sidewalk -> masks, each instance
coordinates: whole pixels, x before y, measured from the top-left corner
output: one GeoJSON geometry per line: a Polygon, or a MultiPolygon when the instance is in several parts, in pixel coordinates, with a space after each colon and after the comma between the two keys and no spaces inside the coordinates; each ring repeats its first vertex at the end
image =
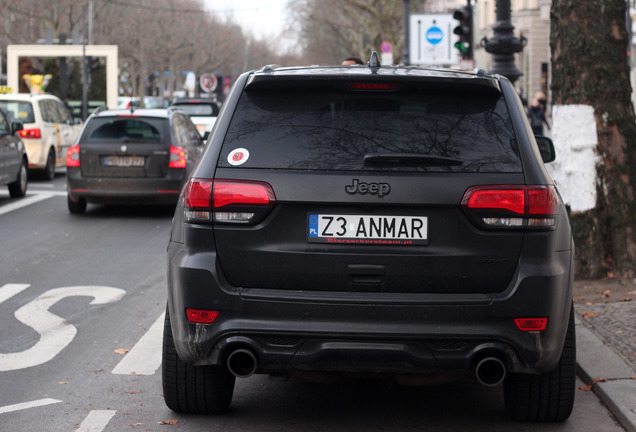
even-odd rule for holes
{"type": "Polygon", "coordinates": [[[636,301],[626,302],[586,305],[575,304],[577,341],[577,373],[586,384],[592,384],[592,390],[606,405],[621,425],[629,432],[636,432],[636,301]]]}

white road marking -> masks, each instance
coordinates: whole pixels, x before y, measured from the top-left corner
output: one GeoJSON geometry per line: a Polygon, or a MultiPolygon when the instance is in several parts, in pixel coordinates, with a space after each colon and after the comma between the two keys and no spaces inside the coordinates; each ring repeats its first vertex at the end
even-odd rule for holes
{"type": "Polygon", "coordinates": [[[153,375],[161,365],[162,336],[163,324],[165,312],[160,316],[146,333],[126,355],[112,371],[113,374],[136,375],[153,375]]]}
{"type": "Polygon", "coordinates": [[[25,351],[13,353],[0,353],[0,371],[16,370],[39,365],[51,360],[73,340],[77,331],[75,327],[62,318],[49,312],[48,309],[63,298],[73,296],[86,296],[95,298],[89,305],[105,304],[119,301],[126,293],[123,289],[101,286],[77,286],[52,289],[44,293],[16,311],[14,316],[21,322],[31,327],[40,334],[40,340],[33,346],[25,351]]]}
{"type": "Polygon", "coordinates": [[[47,192],[45,193],[39,193],[25,197],[9,204],[4,205],[0,207],[0,215],[8,213],[22,208],[53,197],[56,194],[47,192]]]}
{"type": "Polygon", "coordinates": [[[92,410],[79,427],[75,432],[102,432],[107,426],[112,417],[116,414],[116,410],[92,410]]]}
{"type": "Polygon", "coordinates": [[[44,399],[28,402],[11,405],[3,407],[0,407],[0,414],[28,409],[30,408],[44,406],[52,404],[60,403],[63,401],[54,399],[47,398],[44,399]]]}
{"type": "Polygon", "coordinates": [[[4,284],[0,289],[0,304],[17,294],[24,290],[30,286],[30,284],[4,284]]]}

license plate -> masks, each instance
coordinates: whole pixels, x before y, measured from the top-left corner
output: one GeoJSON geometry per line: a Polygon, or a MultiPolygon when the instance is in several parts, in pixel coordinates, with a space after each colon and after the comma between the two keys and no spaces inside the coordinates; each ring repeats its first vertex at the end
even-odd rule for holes
{"type": "Polygon", "coordinates": [[[104,160],[104,166],[130,167],[143,167],[145,163],[145,158],[140,156],[107,156],[104,160]]]}
{"type": "Polygon", "coordinates": [[[428,244],[428,218],[424,216],[359,215],[315,214],[308,214],[308,234],[307,238],[309,242],[324,243],[359,244],[398,245],[428,244]]]}

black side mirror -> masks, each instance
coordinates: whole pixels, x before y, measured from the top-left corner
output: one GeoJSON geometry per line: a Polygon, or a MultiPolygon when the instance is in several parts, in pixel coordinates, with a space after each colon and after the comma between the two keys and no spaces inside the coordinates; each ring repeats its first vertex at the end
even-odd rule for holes
{"type": "Polygon", "coordinates": [[[11,125],[11,129],[13,134],[14,134],[19,131],[24,129],[23,123],[19,122],[12,122],[11,125]]]}
{"type": "Polygon", "coordinates": [[[543,136],[534,136],[537,143],[542,159],[544,163],[549,163],[554,161],[556,157],[554,145],[551,139],[547,137],[543,136]]]}

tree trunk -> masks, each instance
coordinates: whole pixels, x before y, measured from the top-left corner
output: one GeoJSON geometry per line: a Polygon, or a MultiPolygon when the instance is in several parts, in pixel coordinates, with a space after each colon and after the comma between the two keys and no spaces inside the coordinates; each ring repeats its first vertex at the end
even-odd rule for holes
{"type": "MultiPolygon", "coordinates": [[[[578,106],[591,106],[590,126],[596,126],[597,140],[595,147],[597,161],[594,176],[596,202],[588,209],[570,211],[576,249],[576,276],[583,278],[615,277],[632,278],[636,275],[636,203],[634,195],[636,179],[636,120],[631,100],[632,93],[627,55],[629,39],[626,29],[626,0],[553,0],[551,14],[552,83],[551,90],[556,113],[559,107],[578,106]]],[[[560,142],[554,135],[557,152],[565,146],[576,150],[576,142],[560,142]]],[[[563,198],[575,209],[576,203],[563,198]]],[[[559,127],[555,116],[554,129],[559,127]]]]}

